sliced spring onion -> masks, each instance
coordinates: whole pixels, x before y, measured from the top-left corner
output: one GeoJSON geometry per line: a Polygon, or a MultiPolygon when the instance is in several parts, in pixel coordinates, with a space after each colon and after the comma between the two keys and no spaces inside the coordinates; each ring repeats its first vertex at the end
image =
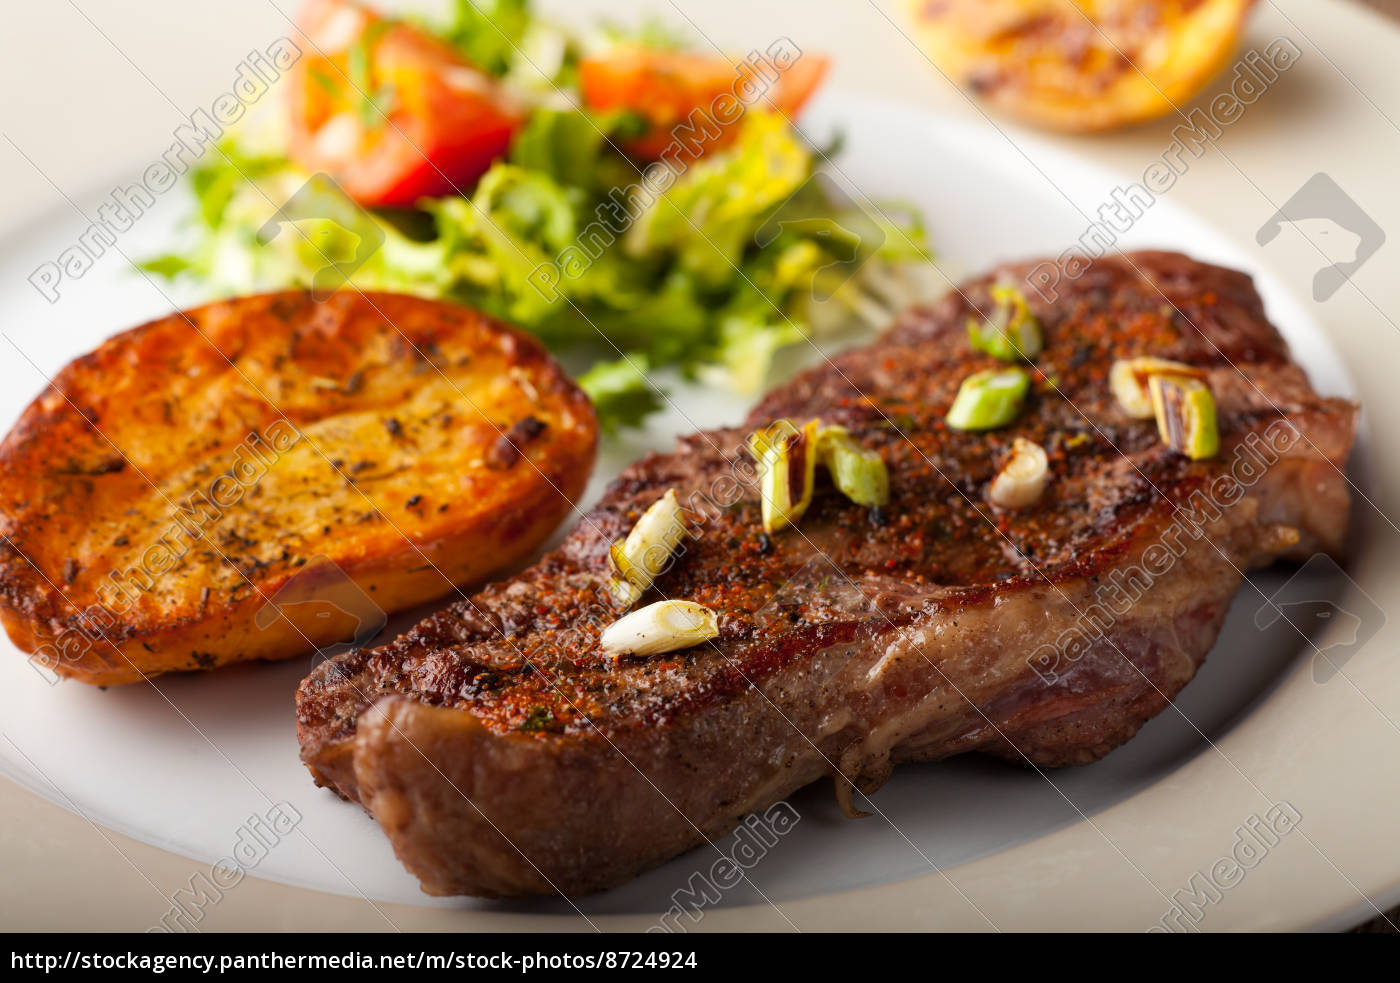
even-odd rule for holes
{"type": "Polygon", "coordinates": [[[1153,375],[1150,379],[1151,399],[1160,437],[1165,444],[1195,461],[1215,456],[1219,449],[1219,437],[1214,399],[1209,387],[1197,378],[1174,375],[1153,375]]]}
{"type": "Polygon", "coordinates": [[[946,418],[949,427],[960,430],[985,430],[998,428],[1013,422],[1019,414],[1029,390],[1029,377],[1025,371],[1015,368],[987,370],[975,373],[964,380],[946,418]]]}
{"type": "Polygon", "coordinates": [[[1010,509],[1022,508],[1034,504],[1041,496],[1048,481],[1048,459],[1045,451],[1039,444],[1017,437],[1013,442],[1011,457],[991,483],[987,497],[998,507],[1010,509]]]}
{"type": "Polygon", "coordinates": [[[833,482],[844,495],[857,504],[870,508],[886,505],[889,500],[889,476],[884,460],[877,452],[867,449],[851,437],[843,426],[822,426],[817,439],[818,458],[831,474],[833,482]]]}
{"type": "Polygon", "coordinates": [[[1024,293],[1012,286],[999,285],[992,287],[990,293],[995,307],[983,321],[969,316],[967,323],[969,341],[973,348],[1006,362],[1036,359],[1044,348],[1041,326],[1030,310],[1024,293]]]}
{"type": "Polygon", "coordinates": [[[783,419],[759,430],[749,436],[748,446],[757,463],[761,478],[762,523],[766,532],[772,533],[798,521],[812,500],[815,475],[817,434],[821,423],[814,419],[799,429],[789,420],[783,419]]]}
{"type": "Polygon", "coordinates": [[[700,604],[687,601],[668,600],[655,603],[628,614],[604,629],[600,637],[600,648],[610,656],[658,654],[690,648],[715,637],[718,633],[718,616],[714,611],[700,604]]]}
{"type": "Polygon", "coordinates": [[[1167,374],[1202,379],[1206,376],[1202,370],[1184,363],[1152,357],[1139,357],[1115,361],[1110,370],[1110,386],[1119,403],[1129,416],[1139,419],[1150,419],[1155,415],[1149,390],[1149,382],[1152,375],[1167,374]]]}
{"type": "Polygon", "coordinates": [[[686,533],[684,514],[674,488],[669,490],[646,510],[624,539],[614,542],[610,548],[613,575],[608,584],[609,591],[620,607],[628,608],[635,602],[665,567],[686,533]]]}

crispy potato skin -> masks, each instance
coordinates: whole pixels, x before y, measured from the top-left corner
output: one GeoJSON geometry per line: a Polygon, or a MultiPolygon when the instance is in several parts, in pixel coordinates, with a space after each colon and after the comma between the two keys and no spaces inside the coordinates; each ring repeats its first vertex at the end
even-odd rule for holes
{"type": "Polygon", "coordinates": [[[162,673],[298,655],[343,639],[370,614],[388,614],[441,596],[527,558],[560,522],[585,486],[595,455],[598,428],[591,404],[536,341],[467,308],[405,296],[345,291],[317,303],[305,292],[287,292],[230,300],[162,318],[119,335],[65,367],[0,444],[0,618],[13,642],[53,673],[98,685],[126,684],[162,673]]]}
{"type": "Polygon", "coordinates": [[[1110,130],[1161,116],[1186,103],[1229,61],[1254,0],[906,0],[913,36],[939,69],[995,106],[1035,124],[1069,133],[1110,130]]]}

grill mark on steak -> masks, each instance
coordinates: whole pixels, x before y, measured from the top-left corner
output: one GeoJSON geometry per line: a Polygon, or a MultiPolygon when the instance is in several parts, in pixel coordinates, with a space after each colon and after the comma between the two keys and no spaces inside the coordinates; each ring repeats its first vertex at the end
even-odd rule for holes
{"type": "Polygon", "coordinates": [[[1351,445],[1356,407],[1316,395],[1265,316],[1248,276],[1161,252],[1098,260],[1051,305],[1026,292],[1047,336],[1038,383],[1015,425],[986,434],[953,432],[942,422],[962,377],[996,363],[967,345],[964,322],[997,282],[1022,284],[1033,264],[998,269],[927,309],[911,312],[878,342],[808,372],[764,398],[743,427],[681,438],[676,454],[648,456],[624,471],[562,547],[525,572],[444,610],[380,649],[350,652],[317,668],[298,691],[298,726],[303,756],[316,779],[369,808],[428,893],[502,895],[589,891],[620,883],[839,766],[856,787],[873,791],[896,763],[978,751],[1047,766],[1093,761],[1127,739],[1189,680],[1215,639],[1244,567],[1341,547],[1349,499],[1340,468],[1351,445]],[[701,533],[640,603],[663,596],[696,600],[722,613],[716,644],[649,659],[605,659],[596,636],[616,614],[599,595],[607,576],[607,548],[669,487],[704,517],[701,533]],[[837,422],[883,455],[891,472],[891,500],[878,523],[822,481],[798,530],[762,536],[756,490],[733,479],[745,435],[775,418],[837,422]],[[1304,436],[1251,489],[1186,545],[1184,555],[1047,685],[1028,667],[1027,656],[1085,615],[1100,584],[1133,568],[1177,517],[1175,510],[1226,472],[1241,445],[1284,418],[1304,436]],[[1146,353],[1204,367],[1218,403],[1223,450],[1214,461],[1191,462],[1160,445],[1153,422],[1126,418],[1107,386],[1112,360],[1146,353]],[[1007,514],[985,506],[984,490],[1017,435],[1045,446],[1054,478],[1035,507],[1007,514]],[[728,480],[742,495],[731,505],[714,491],[728,480]],[[1278,534],[1280,524],[1298,528],[1296,542],[1278,534]]]}

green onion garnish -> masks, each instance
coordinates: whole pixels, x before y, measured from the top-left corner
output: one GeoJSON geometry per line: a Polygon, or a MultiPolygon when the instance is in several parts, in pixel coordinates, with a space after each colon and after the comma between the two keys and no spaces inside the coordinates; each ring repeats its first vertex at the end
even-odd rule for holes
{"type": "Polygon", "coordinates": [[[765,532],[772,533],[798,521],[812,502],[816,460],[816,443],[819,421],[814,419],[799,429],[790,420],[782,419],[757,431],[748,438],[748,446],[757,463],[761,478],[762,519],[765,532]]]}
{"type": "Polygon", "coordinates": [[[960,430],[988,430],[1005,426],[1014,421],[1020,412],[1029,390],[1029,375],[1020,368],[986,370],[973,374],[964,380],[946,418],[948,426],[960,430]]]}
{"type": "Polygon", "coordinates": [[[996,306],[983,322],[969,316],[967,323],[969,341],[973,348],[1003,361],[1034,360],[1043,350],[1043,335],[1039,322],[1030,311],[1026,297],[1019,289],[1009,286],[992,286],[990,293],[996,306]]]}
{"type": "Polygon", "coordinates": [[[1150,378],[1154,375],[1168,375],[1204,379],[1204,371],[1194,366],[1180,362],[1153,357],[1137,357],[1115,361],[1110,370],[1110,386],[1120,405],[1127,414],[1137,419],[1150,419],[1155,415],[1149,389],[1150,378]]]}
{"type": "Polygon", "coordinates": [[[1153,375],[1149,381],[1151,399],[1161,440],[1173,449],[1194,460],[1214,457],[1220,447],[1215,405],[1211,391],[1204,382],[1188,376],[1166,375],[1153,375]]]}
{"type": "Polygon", "coordinates": [[[617,540],[610,548],[612,572],[608,587],[618,605],[625,609],[635,603],[669,562],[687,532],[686,521],[675,490],[671,488],[645,511],[624,539],[617,540]]]}
{"type": "Polygon", "coordinates": [[[861,506],[872,508],[887,504],[889,499],[889,478],[885,463],[878,453],[864,447],[851,437],[844,427],[832,425],[821,427],[817,443],[819,460],[828,470],[836,487],[850,500],[861,506]]]}

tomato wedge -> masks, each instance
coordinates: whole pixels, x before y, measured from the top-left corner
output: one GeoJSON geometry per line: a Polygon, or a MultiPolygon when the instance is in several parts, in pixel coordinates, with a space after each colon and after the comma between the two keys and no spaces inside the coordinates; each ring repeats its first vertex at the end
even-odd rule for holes
{"type": "Polygon", "coordinates": [[[736,64],[722,58],[625,44],[601,56],[581,59],[580,82],[584,104],[596,110],[628,110],[641,116],[648,125],[646,132],[622,144],[630,155],[653,161],[677,141],[672,130],[687,121],[698,108],[710,119],[709,134],[684,142],[702,152],[731,143],[739,125],[732,105],[720,101],[729,93],[742,104],[778,111],[789,117],[797,115],[824,77],[830,62],[825,56],[798,52],[773,57],[750,58],[736,64]]]}
{"type": "Polygon", "coordinates": [[[495,160],[505,154],[524,117],[488,76],[472,67],[449,46],[404,23],[383,18],[362,5],[344,0],[313,0],[304,7],[297,24],[308,43],[291,72],[291,158],[305,169],[328,173],[352,198],[364,205],[410,207],[423,198],[469,190],[495,160]]]}

